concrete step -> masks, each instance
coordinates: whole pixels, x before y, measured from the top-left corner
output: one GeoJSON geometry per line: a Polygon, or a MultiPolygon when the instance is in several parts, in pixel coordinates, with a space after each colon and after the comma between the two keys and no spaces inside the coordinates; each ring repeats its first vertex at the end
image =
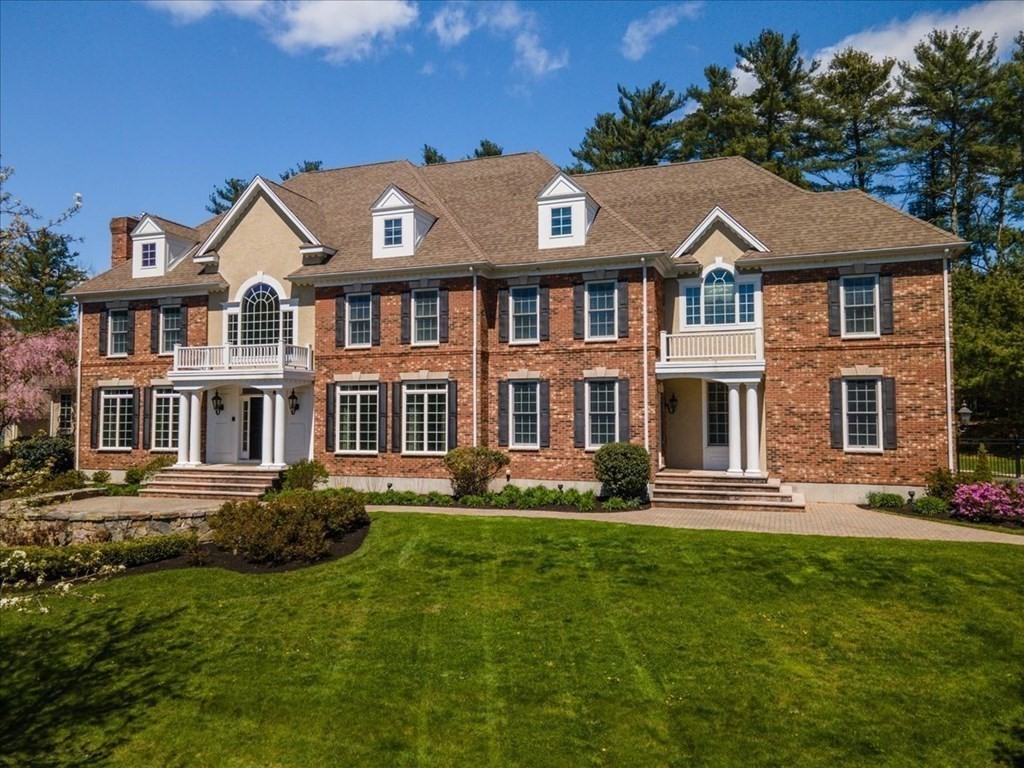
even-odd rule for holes
{"type": "Polygon", "coordinates": [[[792,489],[788,487],[763,491],[727,489],[677,489],[655,486],[652,496],[655,502],[664,500],[683,499],[710,499],[745,501],[791,501],[793,497],[792,489]]]}
{"type": "Polygon", "coordinates": [[[211,489],[170,489],[164,488],[152,489],[147,487],[139,490],[139,496],[155,498],[181,498],[214,499],[258,499],[264,491],[231,491],[211,489]]]}
{"type": "Polygon", "coordinates": [[[770,481],[767,475],[755,476],[727,475],[723,472],[713,471],[695,470],[662,469],[655,474],[655,481],[669,480],[680,481],[693,481],[715,483],[766,484],[770,481]]]}
{"type": "Polygon", "coordinates": [[[683,509],[724,510],[751,511],[805,512],[805,504],[803,496],[795,493],[790,501],[769,501],[735,500],[680,498],[669,500],[652,499],[652,505],[657,507],[683,509]]]}
{"type": "Polygon", "coordinates": [[[654,488],[671,489],[675,488],[699,490],[703,489],[742,490],[755,490],[761,492],[777,491],[781,486],[781,481],[776,478],[769,478],[763,483],[749,483],[729,481],[717,481],[698,478],[692,479],[655,477],[654,488]]]}
{"type": "Polygon", "coordinates": [[[212,467],[182,468],[167,468],[159,472],[140,490],[140,496],[214,499],[257,498],[276,485],[281,475],[280,471],[263,469],[256,467],[212,467]]]}

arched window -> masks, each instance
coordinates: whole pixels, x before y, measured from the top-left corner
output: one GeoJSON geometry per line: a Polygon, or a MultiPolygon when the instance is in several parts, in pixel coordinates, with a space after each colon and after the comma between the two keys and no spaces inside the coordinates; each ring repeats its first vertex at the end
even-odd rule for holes
{"type": "Polygon", "coordinates": [[[258,283],[247,290],[242,299],[240,308],[241,320],[241,345],[269,344],[277,344],[280,338],[281,315],[279,298],[275,290],[265,283],[258,283]]]}
{"type": "Polygon", "coordinates": [[[705,276],[703,290],[704,318],[704,324],[731,324],[736,322],[735,307],[735,279],[729,271],[724,269],[715,269],[705,276]]]}

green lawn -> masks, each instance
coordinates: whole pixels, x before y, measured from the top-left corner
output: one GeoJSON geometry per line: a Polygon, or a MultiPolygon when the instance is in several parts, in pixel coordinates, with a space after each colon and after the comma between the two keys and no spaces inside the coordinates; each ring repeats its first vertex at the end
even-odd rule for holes
{"type": "Polygon", "coordinates": [[[672,530],[575,521],[471,518],[379,513],[362,550],[348,559],[283,574],[251,576],[207,568],[124,577],[101,585],[102,601],[58,600],[49,615],[4,614],[0,626],[0,751],[9,765],[241,766],[992,766],[998,749],[1024,750],[1024,687],[1024,552],[1012,546],[816,538],[672,530]]]}

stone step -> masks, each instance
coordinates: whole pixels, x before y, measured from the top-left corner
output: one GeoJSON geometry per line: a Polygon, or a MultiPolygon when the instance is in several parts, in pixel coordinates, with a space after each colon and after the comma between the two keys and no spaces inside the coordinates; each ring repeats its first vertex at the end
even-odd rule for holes
{"type": "Polygon", "coordinates": [[[668,489],[656,486],[652,497],[655,502],[679,499],[695,499],[749,501],[792,501],[793,496],[791,487],[760,492],[751,490],[746,491],[740,490],[668,489]]]}
{"type": "Polygon", "coordinates": [[[271,487],[273,483],[254,481],[220,480],[216,483],[209,483],[183,478],[165,478],[157,477],[146,484],[146,488],[195,488],[199,489],[220,488],[227,490],[257,490],[262,492],[271,487]]]}
{"type": "Polygon", "coordinates": [[[177,467],[159,471],[140,491],[140,496],[213,499],[258,498],[276,485],[281,475],[280,471],[251,467],[208,467],[186,468],[177,467]]]}
{"type": "Polygon", "coordinates": [[[729,481],[715,481],[699,478],[690,479],[678,478],[664,478],[656,477],[654,484],[655,488],[671,489],[675,488],[699,490],[704,489],[712,490],[717,489],[727,490],[731,489],[742,490],[756,490],[762,492],[769,492],[778,490],[781,486],[781,481],[776,478],[769,478],[763,483],[749,483],[729,481]]]}
{"type": "Polygon", "coordinates": [[[804,497],[800,494],[794,494],[791,501],[767,501],[706,499],[684,498],[669,500],[653,500],[653,505],[657,507],[683,509],[724,510],[753,511],[805,512],[805,506],[804,497]]]}
{"type": "Polygon", "coordinates": [[[668,480],[686,480],[715,483],[766,484],[770,481],[767,475],[761,476],[755,476],[727,475],[723,472],[699,470],[662,469],[655,474],[655,481],[668,480]]]}
{"type": "Polygon", "coordinates": [[[231,499],[256,499],[263,495],[263,491],[231,491],[212,489],[198,489],[192,488],[179,490],[167,488],[152,489],[148,487],[139,490],[139,496],[158,498],[174,498],[231,499]]]}

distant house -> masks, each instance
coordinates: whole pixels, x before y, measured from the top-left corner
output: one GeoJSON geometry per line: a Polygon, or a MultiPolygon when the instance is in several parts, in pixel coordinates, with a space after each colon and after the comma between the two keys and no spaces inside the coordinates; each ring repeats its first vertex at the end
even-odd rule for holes
{"type": "Polygon", "coordinates": [[[518,482],[593,484],[593,450],[610,441],[633,441],[650,449],[657,472],[676,469],[733,482],[778,477],[810,498],[860,498],[867,487],[922,485],[924,472],[951,461],[951,433],[948,268],[967,243],[859,192],[811,193],[739,157],[568,177],[544,157],[531,153],[420,167],[400,161],[300,174],[279,185],[257,176],[229,212],[192,228],[149,214],[112,220],[112,268],[77,287],[83,345],[78,463],[82,469],[120,470],[160,453],[175,455],[180,466],[249,465],[271,470],[308,457],[324,462],[336,482],[368,487],[447,488],[441,458],[452,446],[487,445],[512,453],[510,472],[518,482]]]}

